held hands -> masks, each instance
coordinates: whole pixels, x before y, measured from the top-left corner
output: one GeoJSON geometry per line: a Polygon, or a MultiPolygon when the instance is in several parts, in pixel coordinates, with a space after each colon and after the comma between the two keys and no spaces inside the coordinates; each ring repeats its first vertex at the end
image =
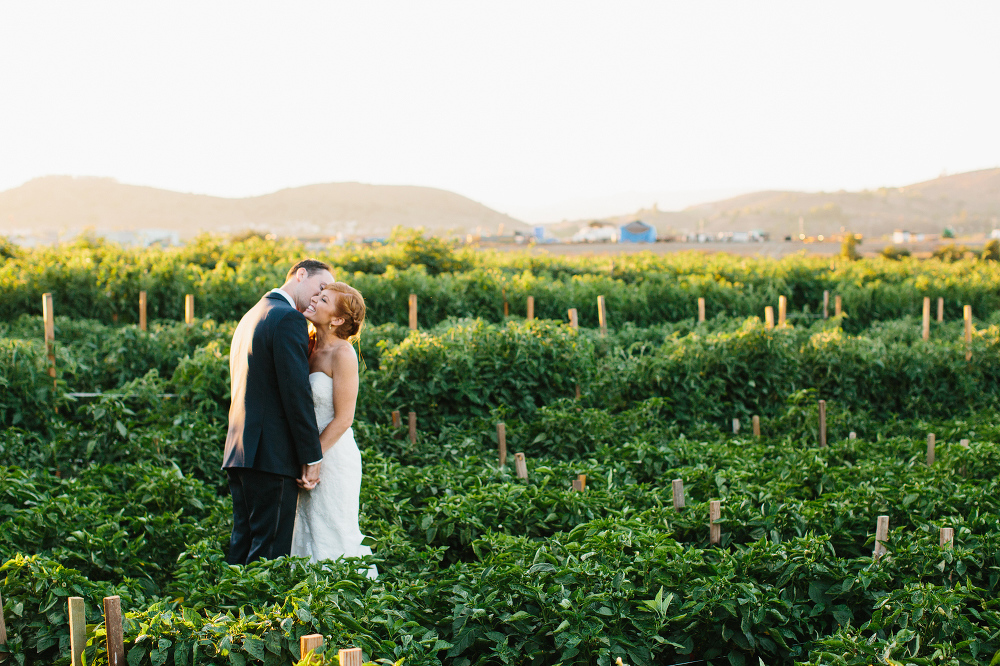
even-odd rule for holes
{"type": "Polygon", "coordinates": [[[320,471],[321,463],[317,463],[312,465],[302,465],[302,476],[295,481],[301,489],[312,490],[319,483],[320,477],[320,471]]]}

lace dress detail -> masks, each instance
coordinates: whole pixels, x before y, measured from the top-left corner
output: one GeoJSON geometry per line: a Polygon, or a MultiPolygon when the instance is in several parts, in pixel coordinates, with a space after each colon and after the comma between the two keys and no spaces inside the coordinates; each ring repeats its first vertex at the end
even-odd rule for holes
{"type": "MultiPolygon", "coordinates": [[[[372,553],[370,548],[361,544],[363,537],[359,527],[359,496],[362,477],[362,460],[351,428],[325,453],[320,471],[320,483],[312,490],[300,490],[299,494],[291,552],[295,556],[309,557],[312,562],[343,557],[361,557],[372,553]]],[[[321,433],[334,418],[332,377],[316,371],[309,376],[318,428],[321,433]]],[[[373,580],[377,575],[377,569],[373,564],[366,573],[373,580]]]]}

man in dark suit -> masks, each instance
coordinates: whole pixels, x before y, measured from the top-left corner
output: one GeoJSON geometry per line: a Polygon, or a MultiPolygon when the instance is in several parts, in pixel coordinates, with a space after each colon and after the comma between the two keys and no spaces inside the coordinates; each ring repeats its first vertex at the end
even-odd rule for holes
{"type": "Polygon", "coordinates": [[[270,292],[242,318],[233,335],[230,358],[231,382],[231,403],[223,466],[228,475],[233,504],[234,523],[228,559],[229,564],[246,564],[261,558],[273,559],[290,552],[299,487],[310,488],[318,484],[320,463],[323,456],[315,417],[309,378],[307,321],[302,313],[313,297],[334,280],[328,265],[308,258],[291,267],[283,286],[270,292]]]}

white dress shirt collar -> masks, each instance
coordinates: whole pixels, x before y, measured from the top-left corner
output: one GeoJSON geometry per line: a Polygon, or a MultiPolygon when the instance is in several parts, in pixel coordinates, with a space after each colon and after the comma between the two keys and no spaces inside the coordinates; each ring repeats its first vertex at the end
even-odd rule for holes
{"type": "Polygon", "coordinates": [[[270,293],[277,293],[284,297],[293,308],[297,310],[297,307],[292,297],[286,292],[280,288],[273,288],[270,293]]]}

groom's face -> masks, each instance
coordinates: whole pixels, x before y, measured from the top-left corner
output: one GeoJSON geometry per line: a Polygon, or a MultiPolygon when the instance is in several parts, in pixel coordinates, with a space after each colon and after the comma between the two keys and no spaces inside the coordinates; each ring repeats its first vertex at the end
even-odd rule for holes
{"type": "Polygon", "coordinates": [[[300,269],[304,276],[300,275],[300,279],[298,292],[295,296],[296,306],[301,313],[307,308],[312,298],[317,295],[329,284],[335,281],[331,273],[326,270],[321,270],[309,276],[305,269],[300,269]]]}

